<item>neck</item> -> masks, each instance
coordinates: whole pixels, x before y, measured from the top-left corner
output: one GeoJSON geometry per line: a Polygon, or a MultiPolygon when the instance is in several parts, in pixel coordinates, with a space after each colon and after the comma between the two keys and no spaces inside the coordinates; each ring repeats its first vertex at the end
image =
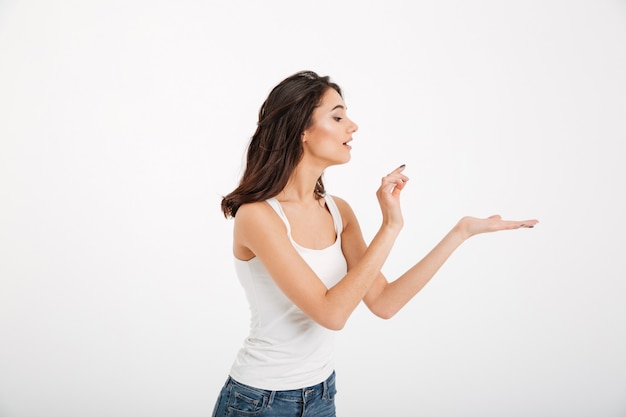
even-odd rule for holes
{"type": "Polygon", "coordinates": [[[308,203],[317,201],[315,190],[318,178],[322,175],[323,170],[304,166],[303,164],[299,164],[292,174],[288,182],[282,191],[278,196],[278,199],[282,201],[293,201],[303,203],[308,203]]]}

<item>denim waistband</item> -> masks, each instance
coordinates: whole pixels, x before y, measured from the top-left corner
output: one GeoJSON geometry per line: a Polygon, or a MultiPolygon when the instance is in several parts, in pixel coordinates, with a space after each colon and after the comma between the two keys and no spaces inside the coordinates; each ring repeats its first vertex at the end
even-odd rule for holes
{"type": "Polygon", "coordinates": [[[334,385],[335,375],[334,370],[331,375],[324,381],[318,384],[312,386],[290,390],[282,390],[272,391],[249,386],[241,383],[229,376],[227,382],[243,387],[269,397],[269,403],[271,404],[275,398],[287,401],[305,401],[308,399],[319,397],[325,398],[329,398],[329,386],[334,385]]]}

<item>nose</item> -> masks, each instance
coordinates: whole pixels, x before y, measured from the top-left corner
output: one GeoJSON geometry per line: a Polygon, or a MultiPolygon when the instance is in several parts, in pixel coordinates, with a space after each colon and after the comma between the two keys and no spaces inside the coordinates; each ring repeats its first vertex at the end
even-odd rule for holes
{"type": "Polygon", "coordinates": [[[355,122],[350,119],[351,125],[350,123],[350,128],[349,128],[351,133],[353,133],[357,131],[358,130],[358,126],[355,122]]]}

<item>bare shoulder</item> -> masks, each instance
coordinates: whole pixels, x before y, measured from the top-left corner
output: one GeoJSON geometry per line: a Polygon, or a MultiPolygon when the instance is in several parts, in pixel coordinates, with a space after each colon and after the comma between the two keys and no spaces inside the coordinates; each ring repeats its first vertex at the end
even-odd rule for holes
{"type": "Polygon", "coordinates": [[[348,203],[342,198],[336,195],[330,195],[335,202],[336,202],[338,206],[343,205],[348,205],[348,203]]]}
{"type": "Polygon", "coordinates": [[[348,226],[351,222],[356,220],[355,215],[351,207],[347,201],[335,195],[331,195],[332,198],[340,212],[342,217],[342,220],[344,224],[344,228],[348,226]]]}
{"type": "Polygon", "coordinates": [[[246,228],[250,228],[255,229],[259,227],[269,226],[281,223],[272,208],[264,200],[259,202],[247,203],[240,206],[235,217],[235,228],[243,226],[246,228]]]}
{"type": "Polygon", "coordinates": [[[271,207],[264,201],[258,201],[260,202],[255,202],[243,204],[239,207],[236,214],[235,219],[241,218],[254,217],[258,215],[262,215],[268,210],[266,209],[271,207]]]}
{"type": "Polygon", "coordinates": [[[247,260],[257,255],[260,248],[269,247],[271,242],[276,243],[286,241],[286,229],[283,223],[267,202],[261,202],[247,203],[238,208],[234,221],[234,235],[233,248],[236,257],[243,260],[247,260]]]}

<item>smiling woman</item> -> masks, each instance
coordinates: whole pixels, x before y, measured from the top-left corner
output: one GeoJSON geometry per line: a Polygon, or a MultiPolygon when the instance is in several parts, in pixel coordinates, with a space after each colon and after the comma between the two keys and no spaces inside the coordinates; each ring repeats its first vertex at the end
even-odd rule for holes
{"type": "Polygon", "coordinates": [[[350,161],[350,142],[358,127],[348,116],[339,86],[309,70],[288,77],[272,90],[260,110],[257,129],[248,147],[246,168],[239,186],[222,200],[222,209],[226,217],[235,217],[233,247],[236,270],[249,302],[252,316],[249,336],[236,357],[213,412],[214,417],[237,415],[282,416],[335,416],[335,379],[333,353],[335,331],[342,329],[350,316],[362,300],[377,317],[390,318],[408,302],[433,276],[454,250],[469,237],[480,233],[533,227],[537,220],[505,221],[496,215],[485,219],[463,217],[428,255],[391,284],[380,272],[404,223],[400,205],[400,196],[408,181],[403,164],[383,177],[376,193],[382,214],[382,225],[368,246],[365,242],[357,218],[347,201],[326,192],[322,177],[326,168],[350,161]]]}

